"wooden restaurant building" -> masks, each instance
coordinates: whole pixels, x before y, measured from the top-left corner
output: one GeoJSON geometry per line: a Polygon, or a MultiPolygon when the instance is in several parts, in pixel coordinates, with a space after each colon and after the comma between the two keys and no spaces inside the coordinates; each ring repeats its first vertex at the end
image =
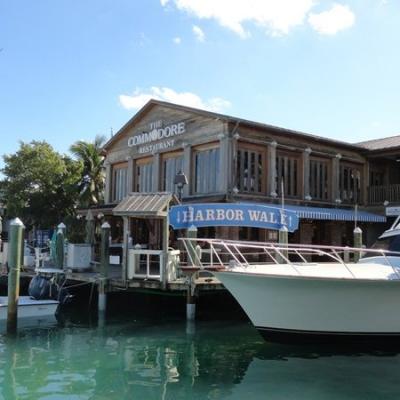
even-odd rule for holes
{"type": "MultiPolygon", "coordinates": [[[[181,198],[183,204],[198,203],[251,203],[280,206],[283,192],[286,209],[295,211],[300,220],[299,229],[289,235],[289,241],[318,244],[352,245],[355,218],[364,232],[364,243],[371,243],[386,227],[385,205],[394,204],[400,197],[392,194],[393,199],[385,198],[384,188],[391,184],[400,184],[399,164],[400,154],[400,137],[397,138],[397,147],[381,148],[378,143],[351,144],[269,125],[206,111],[159,101],[151,100],[105,144],[106,168],[105,205],[94,212],[103,214],[112,224],[112,240],[126,242],[132,247],[138,244],[143,248],[158,250],[175,247],[173,230],[168,227],[167,210],[181,198]],[[187,184],[175,185],[176,175],[181,172],[186,176],[187,184]]],[[[199,228],[198,237],[213,237],[246,240],[277,241],[277,232],[259,228],[222,226],[199,228]]]]}

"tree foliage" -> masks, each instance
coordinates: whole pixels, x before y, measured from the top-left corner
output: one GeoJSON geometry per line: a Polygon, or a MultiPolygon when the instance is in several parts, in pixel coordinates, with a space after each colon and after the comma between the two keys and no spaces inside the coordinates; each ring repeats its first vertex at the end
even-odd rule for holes
{"type": "Polygon", "coordinates": [[[79,187],[80,191],[80,202],[82,207],[87,207],[101,203],[103,200],[104,186],[105,182],[104,159],[102,147],[106,140],[105,136],[98,135],[93,142],[79,141],[75,142],[70,148],[70,150],[82,166],[82,173],[79,187]]]}
{"type": "Polygon", "coordinates": [[[0,189],[7,208],[8,217],[19,217],[27,227],[35,226],[42,228],[47,228],[60,222],[65,216],[73,214],[79,193],[77,187],[81,174],[81,164],[56,152],[46,141],[34,141],[28,143],[21,142],[19,150],[15,154],[3,156],[5,165],[2,171],[4,178],[0,183],[0,189]]]}

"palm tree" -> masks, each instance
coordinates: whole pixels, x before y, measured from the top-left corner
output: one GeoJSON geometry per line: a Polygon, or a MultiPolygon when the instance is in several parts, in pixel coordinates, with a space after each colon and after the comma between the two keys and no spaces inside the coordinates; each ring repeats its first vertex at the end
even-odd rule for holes
{"type": "Polygon", "coordinates": [[[81,182],[79,184],[81,205],[87,207],[100,203],[103,199],[104,186],[105,182],[104,160],[104,156],[102,151],[102,147],[106,141],[106,137],[98,134],[95,138],[94,142],[78,141],[73,144],[70,148],[70,150],[74,155],[83,165],[81,182]]]}

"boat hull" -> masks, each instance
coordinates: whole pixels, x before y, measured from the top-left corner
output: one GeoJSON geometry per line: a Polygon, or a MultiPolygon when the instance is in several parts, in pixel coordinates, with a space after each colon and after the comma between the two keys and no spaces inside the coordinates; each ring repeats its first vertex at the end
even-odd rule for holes
{"type": "Polygon", "coordinates": [[[232,294],[247,314],[254,325],[266,340],[285,342],[299,341],[304,342],[369,341],[398,339],[400,335],[400,281],[392,280],[340,279],[274,275],[224,271],[215,273],[217,277],[232,294]]]}
{"type": "MultiPolygon", "coordinates": [[[[54,300],[36,300],[32,299],[28,296],[20,296],[18,303],[18,319],[31,318],[44,318],[54,316],[57,310],[59,302],[54,300]]],[[[0,321],[4,321],[7,320],[8,306],[7,308],[8,301],[7,297],[0,296],[0,321]]]]}

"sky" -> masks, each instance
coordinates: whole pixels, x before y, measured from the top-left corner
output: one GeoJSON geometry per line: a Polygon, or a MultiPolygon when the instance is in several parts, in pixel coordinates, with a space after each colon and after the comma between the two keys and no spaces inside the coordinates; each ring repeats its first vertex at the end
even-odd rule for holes
{"type": "Polygon", "coordinates": [[[116,132],[151,98],[172,102],[349,142],[355,142],[400,134],[400,0],[82,0],[0,0],[0,155],[17,152],[20,141],[45,140],[61,153],[67,153],[71,144],[78,140],[92,141],[97,134],[108,136],[116,132]]]}

